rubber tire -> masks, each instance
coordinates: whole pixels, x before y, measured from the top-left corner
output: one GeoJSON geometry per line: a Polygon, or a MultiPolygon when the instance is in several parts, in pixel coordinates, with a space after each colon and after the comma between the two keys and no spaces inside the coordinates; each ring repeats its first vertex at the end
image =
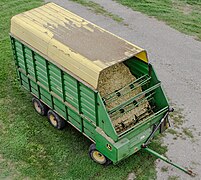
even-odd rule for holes
{"type": "Polygon", "coordinates": [[[32,97],[32,101],[35,111],[42,116],[46,116],[47,115],[48,107],[44,104],[38,99],[34,97],[33,99],[32,97]],[[40,112],[37,110],[35,106],[37,106],[34,104],[38,104],[37,105],[40,110],[40,112]]]}
{"type": "Polygon", "coordinates": [[[55,128],[59,130],[61,130],[66,127],[67,123],[67,122],[58,115],[52,110],[50,109],[47,114],[48,118],[49,121],[51,125],[55,128]],[[56,121],[56,125],[55,123],[54,125],[50,119],[51,116],[53,116],[55,121],[56,121]]]}
{"type": "Polygon", "coordinates": [[[102,165],[107,166],[111,164],[113,162],[110,160],[105,156],[101,153],[105,158],[107,160],[103,163],[100,163],[93,158],[93,153],[94,151],[98,151],[99,152],[96,148],[96,146],[94,143],[90,145],[89,150],[89,155],[92,160],[97,163],[102,165]]]}

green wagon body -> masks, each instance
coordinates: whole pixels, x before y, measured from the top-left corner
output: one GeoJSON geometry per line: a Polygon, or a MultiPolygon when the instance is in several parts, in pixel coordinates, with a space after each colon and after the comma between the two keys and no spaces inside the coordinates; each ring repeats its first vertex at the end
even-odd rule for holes
{"type": "MultiPolygon", "coordinates": [[[[142,88],[145,95],[153,94],[153,98],[150,103],[153,108],[154,113],[150,116],[127,130],[119,134],[116,132],[110,119],[108,111],[107,111],[103,100],[99,92],[71,72],[62,67],[58,66],[58,64],[44,56],[43,54],[26,42],[25,42],[11,33],[11,42],[18,75],[22,86],[42,102],[82,133],[96,144],[96,149],[103,154],[114,163],[116,163],[140,150],[142,145],[150,135],[154,128],[165,115],[169,108],[167,99],[164,94],[160,83],[152,66],[135,56],[128,58],[123,62],[130,70],[135,77],[140,78],[145,75],[151,77],[149,85],[142,88]]],[[[156,134],[160,133],[166,126],[166,122],[165,120],[156,134]]]]}
{"type": "MultiPolygon", "coordinates": [[[[141,146],[149,136],[153,129],[153,125],[158,123],[168,110],[168,104],[161,87],[158,79],[152,67],[150,88],[155,86],[154,91],[155,92],[154,96],[156,107],[155,114],[145,121],[128,130],[122,134],[118,135],[113,127],[101,97],[99,93],[91,89],[79,81],[50,62],[16,39],[11,36],[12,47],[17,68],[17,72],[22,86],[45,104],[52,109],[95,143],[98,150],[105,155],[115,163],[141,149],[141,146]],[[108,148],[109,144],[112,148],[108,148]]],[[[137,76],[149,73],[147,64],[137,59],[130,59],[125,62],[133,73],[137,76]]]]}

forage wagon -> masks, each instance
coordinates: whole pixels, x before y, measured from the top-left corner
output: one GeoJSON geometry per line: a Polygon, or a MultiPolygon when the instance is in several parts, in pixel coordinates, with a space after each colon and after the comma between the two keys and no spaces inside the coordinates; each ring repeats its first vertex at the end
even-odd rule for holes
{"type": "Polygon", "coordinates": [[[10,34],[13,53],[18,75],[21,85],[33,95],[33,104],[36,111],[42,115],[47,115],[50,122],[55,128],[60,129],[64,128],[68,122],[69,123],[93,142],[89,149],[89,155],[96,162],[102,164],[116,163],[142,149],[144,149],[170,163],[170,161],[151,150],[147,146],[152,138],[156,135],[163,132],[169,126],[168,115],[170,111],[168,102],[154,69],[150,63],[149,65],[146,51],[127,41],[109,32],[63,8],[53,3],[49,3],[42,6],[14,16],[11,20],[11,27],[10,34]]]}

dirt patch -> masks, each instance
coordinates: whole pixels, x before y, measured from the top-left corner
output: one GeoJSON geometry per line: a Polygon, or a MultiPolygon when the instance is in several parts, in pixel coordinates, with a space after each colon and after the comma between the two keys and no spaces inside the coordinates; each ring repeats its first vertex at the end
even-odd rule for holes
{"type": "Polygon", "coordinates": [[[193,7],[190,5],[185,3],[185,4],[182,3],[177,1],[173,1],[173,6],[178,9],[184,14],[186,15],[190,14],[193,10],[193,7]]]}
{"type": "Polygon", "coordinates": [[[182,10],[184,14],[188,15],[189,14],[193,11],[192,7],[189,5],[187,4],[180,9],[182,10]]]}
{"type": "Polygon", "coordinates": [[[127,180],[135,180],[136,178],[136,177],[135,173],[131,172],[133,173],[129,173],[127,180]]]}
{"type": "Polygon", "coordinates": [[[0,153],[0,163],[4,161],[4,159],[2,155],[0,153]]]}
{"type": "Polygon", "coordinates": [[[180,179],[179,176],[170,176],[169,175],[168,180],[179,180],[180,179]]]}
{"type": "Polygon", "coordinates": [[[14,163],[9,160],[5,159],[1,153],[0,156],[0,179],[9,179],[7,180],[13,179],[17,179],[15,178],[19,177],[19,173],[16,169],[16,167],[14,163]]]}

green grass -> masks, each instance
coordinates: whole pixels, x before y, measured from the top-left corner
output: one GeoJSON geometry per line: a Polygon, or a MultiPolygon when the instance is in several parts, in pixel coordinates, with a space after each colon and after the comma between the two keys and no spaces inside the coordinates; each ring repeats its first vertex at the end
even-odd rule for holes
{"type": "Polygon", "coordinates": [[[173,135],[177,136],[178,135],[178,131],[175,130],[170,128],[170,129],[167,130],[167,132],[173,135]]]}
{"type": "Polygon", "coordinates": [[[168,167],[167,166],[163,166],[161,169],[161,172],[167,172],[168,171],[168,167]]]}
{"type": "Polygon", "coordinates": [[[185,117],[184,117],[182,112],[183,110],[179,108],[175,107],[175,109],[173,113],[170,113],[170,118],[172,119],[174,127],[176,128],[180,128],[180,126],[184,123],[185,117]]]}
{"type": "Polygon", "coordinates": [[[179,176],[170,176],[169,175],[168,180],[179,180],[179,176]]]}
{"type": "Polygon", "coordinates": [[[115,0],[118,2],[133,9],[141,12],[147,14],[147,15],[156,17],[156,18],[165,22],[172,27],[182,32],[190,35],[195,36],[196,39],[201,40],[201,1],[199,0],[134,0],[115,0]]]}
{"type": "MultiPolygon", "coordinates": [[[[39,0],[14,0],[12,1],[0,0],[0,5],[1,9],[0,14],[0,68],[0,82],[1,86],[0,91],[0,179],[6,178],[9,179],[23,179],[27,178],[34,179],[89,179],[112,179],[116,180],[121,179],[126,179],[129,173],[134,172],[138,179],[154,179],[156,175],[155,168],[155,158],[148,154],[142,151],[124,160],[115,166],[103,167],[91,161],[88,156],[88,148],[90,144],[89,140],[76,130],[70,126],[62,131],[55,130],[49,124],[46,117],[39,116],[33,109],[31,100],[31,96],[28,92],[21,88],[17,79],[10,45],[9,34],[10,18],[16,14],[38,6],[43,3],[39,0]]],[[[159,140],[155,140],[150,147],[161,153],[165,153],[167,147],[162,147],[159,140]]]]}
{"type": "Polygon", "coordinates": [[[183,129],[183,133],[189,138],[193,139],[194,137],[192,132],[193,131],[188,128],[181,128],[183,129]]]}
{"type": "Polygon", "coordinates": [[[105,8],[103,7],[97,3],[93,2],[94,1],[84,0],[70,0],[72,1],[80,4],[84,6],[89,8],[91,10],[97,14],[100,14],[104,16],[112,18],[114,21],[121,22],[123,21],[123,18],[119,17],[119,16],[107,11],[108,10],[103,9],[105,8]]]}
{"type": "MultiPolygon", "coordinates": [[[[181,127],[185,120],[185,116],[184,118],[182,111],[184,110],[175,107],[176,110],[172,113],[170,113],[170,120],[172,123],[174,128],[170,128],[165,132],[172,134],[174,136],[173,139],[176,140],[179,138],[184,139],[182,140],[186,140],[186,137],[192,140],[193,143],[195,141],[192,130],[194,129],[186,128],[181,127]]],[[[175,105],[176,104],[172,104],[173,108],[175,105]]]]}

